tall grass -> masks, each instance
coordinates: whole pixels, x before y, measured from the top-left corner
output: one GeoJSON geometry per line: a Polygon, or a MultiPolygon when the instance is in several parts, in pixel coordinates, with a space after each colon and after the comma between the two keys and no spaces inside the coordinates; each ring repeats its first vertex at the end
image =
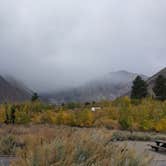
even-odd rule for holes
{"type": "MultiPolygon", "coordinates": [[[[4,127],[3,132],[1,128],[1,133],[5,135],[10,129],[10,133],[12,136],[12,141],[9,141],[11,146],[6,146],[6,148],[10,147],[14,148],[16,156],[18,157],[17,160],[13,161],[12,166],[104,166],[148,166],[151,162],[151,158],[147,154],[143,154],[139,156],[131,149],[124,146],[119,146],[115,144],[110,141],[112,137],[112,132],[104,128],[77,128],[61,126],[41,125],[26,126],[28,127],[20,126],[10,126],[4,127]]],[[[3,136],[7,139],[8,137],[3,136]]]]}

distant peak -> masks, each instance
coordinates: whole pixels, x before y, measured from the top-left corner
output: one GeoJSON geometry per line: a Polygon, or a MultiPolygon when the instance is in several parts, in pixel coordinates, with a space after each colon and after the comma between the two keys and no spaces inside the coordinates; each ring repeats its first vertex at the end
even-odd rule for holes
{"type": "Polygon", "coordinates": [[[125,70],[120,70],[116,72],[119,73],[131,73],[125,70]]]}
{"type": "Polygon", "coordinates": [[[166,67],[164,68],[159,72],[166,72],[166,67]]]}
{"type": "Polygon", "coordinates": [[[119,71],[110,72],[110,74],[115,74],[113,73],[122,74],[128,74],[132,73],[125,70],[117,70],[119,71]]]}
{"type": "Polygon", "coordinates": [[[166,67],[162,69],[159,71],[159,72],[152,76],[153,77],[160,75],[166,75],[166,67]]]}

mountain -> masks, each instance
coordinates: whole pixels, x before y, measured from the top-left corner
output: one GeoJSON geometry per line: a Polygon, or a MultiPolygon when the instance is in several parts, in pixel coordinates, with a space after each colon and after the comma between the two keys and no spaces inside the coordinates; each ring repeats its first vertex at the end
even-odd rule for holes
{"type": "Polygon", "coordinates": [[[165,77],[166,79],[166,68],[163,68],[163,69],[148,79],[147,81],[149,93],[152,95],[154,95],[153,90],[152,90],[154,86],[156,80],[159,75],[161,75],[165,77]]]}
{"type": "MultiPolygon", "coordinates": [[[[42,96],[45,101],[53,103],[58,103],[75,102],[79,102],[96,101],[104,99],[112,100],[129,92],[131,88],[133,80],[135,79],[138,74],[136,73],[132,73],[125,71],[119,71],[115,72],[112,72],[104,76],[90,82],[86,83],[86,84],[79,87],[74,88],[62,91],[52,93],[44,94],[42,96]]],[[[146,80],[148,77],[144,75],[140,75],[146,80]]]]}
{"type": "MultiPolygon", "coordinates": [[[[143,79],[147,81],[146,82],[148,86],[148,92],[150,96],[155,96],[154,91],[153,93],[153,88],[156,80],[159,75],[161,75],[165,77],[166,79],[166,68],[164,68],[152,76],[147,79],[143,79]]],[[[130,96],[131,92],[131,88],[127,93],[122,96],[130,96]]]]}
{"type": "Polygon", "coordinates": [[[31,91],[22,83],[18,81],[11,77],[6,77],[0,76],[0,103],[9,102],[22,102],[30,99],[31,95],[32,95],[32,91],[31,91]]]}

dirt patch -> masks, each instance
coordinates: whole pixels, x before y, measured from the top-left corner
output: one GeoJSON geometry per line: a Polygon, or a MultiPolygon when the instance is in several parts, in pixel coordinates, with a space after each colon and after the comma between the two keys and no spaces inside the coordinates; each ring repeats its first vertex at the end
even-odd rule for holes
{"type": "Polygon", "coordinates": [[[155,146],[155,143],[154,142],[150,142],[134,141],[121,141],[123,142],[118,141],[120,142],[115,142],[115,144],[117,144],[121,146],[126,146],[130,149],[132,149],[139,155],[144,154],[142,153],[147,153],[151,156],[153,157],[154,165],[155,166],[166,166],[166,151],[164,152],[157,152],[153,151],[150,147],[146,146],[149,144],[154,144],[155,146]]]}

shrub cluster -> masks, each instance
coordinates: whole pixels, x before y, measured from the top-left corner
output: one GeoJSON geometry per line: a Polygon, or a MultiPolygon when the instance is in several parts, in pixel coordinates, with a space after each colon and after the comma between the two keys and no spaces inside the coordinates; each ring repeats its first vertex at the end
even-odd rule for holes
{"type": "MultiPolygon", "coordinates": [[[[16,124],[31,124],[29,123],[37,124],[49,123],[48,124],[64,125],[82,127],[105,127],[111,129],[121,129],[133,131],[133,130],[152,131],[162,132],[166,132],[166,103],[158,100],[154,100],[150,98],[146,98],[141,100],[131,99],[127,97],[120,98],[113,101],[101,101],[95,104],[101,107],[101,110],[97,110],[95,113],[90,110],[92,105],[80,104],[71,104],[59,106],[52,106],[44,104],[40,102],[36,102],[20,104],[15,106],[15,116],[14,114],[16,124]]],[[[11,105],[8,105],[8,107],[1,105],[0,108],[0,123],[4,123],[6,120],[6,111],[10,116],[10,111],[11,105]]]]}

